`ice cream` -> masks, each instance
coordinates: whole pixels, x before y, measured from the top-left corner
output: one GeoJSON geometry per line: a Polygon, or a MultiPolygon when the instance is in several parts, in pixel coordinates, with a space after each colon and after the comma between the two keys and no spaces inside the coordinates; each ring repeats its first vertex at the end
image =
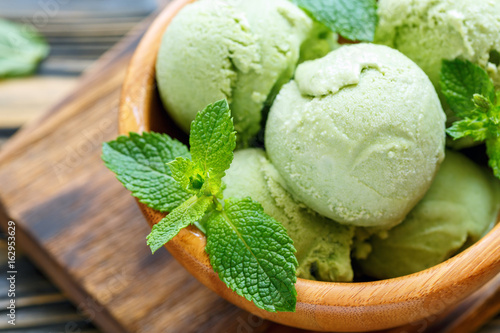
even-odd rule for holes
{"type": "Polygon", "coordinates": [[[413,209],[403,223],[388,231],[385,237],[373,236],[370,241],[372,250],[366,260],[358,260],[359,265],[364,273],[373,277],[381,279],[390,278],[409,274],[420,271],[438,264],[447,259],[458,251],[475,242],[488,230],[493,226],[500,208],[500,186],[498,181],[487,171],[476,165],[470,160],[459,153],[448,151],[434,182],[422,201],[413,209]]]}
{"type": "MultiPolygon", "coordinates": [[[[411,59],[425,71],[440,94],[439,80],[442,59],[452,60],[456,58],[466,59],[481,66],[487,71],[498,88],[500,83],[500,1],[494,0],[379,0],[378,5],[378,13],[380,18],[375,37],[375,42],[396,48],[411,59]]],[[[445,105],[445,110],[448,114],[449,124],[456,120],[451,111],[445,105]]],[[[443,102],[445,97],[440,96],[443,102]]]]}
{"type": "Polygon", "coordinates": [[[323,25],[315,22],[309,38],[303,43],[301,47],[299,63],[324,57],[325,56],[332,51],[339,48],[341,46],[338,42],[338,34],[334,33],[323,25]]]}
{"type": "Polygon", "coordinates": [[[445,129],[445,116],[436,93],[430,81],[420,68],[399,52],[384,46],[368,44],[360,44],[342,47],[323,58],[303,63],[297,68],[295,79],[283,87],[272,108],[267,122],[265,144],[269,158],[286,182],[286,186],[298,202],[302,202],[320,214],[340,223],[358,226],[375,226],[387,228],[399,224],[427,191],[444,156],[445,129]]]}
{"type": "Polygon", "coordinates": [[[267,159],[263,150],[259,149],[245,149],[235,153],[234,160],[224,179],[227,186],[224,192],[225,197],[243,198],[248,196],[262,204],[265,212],[284,225],[297,250],[296,256],[299,263],[297,275],[302,278],[326,281],[351,281],[353,277],[350,255],[354,228],[341,225],[322,217],[306,208],[305,206],[294,201],[290,194],[282,186],[283,181],[274,167],[267,159]]]}
{"type": "Polygon", "coordinates": [[[500,2],[495,0],[379,0],[378,5],[379,23],[374,41],[396,48],[418,64],[427,74],[436,87],[439,87],[439,76],[442,59],[452,60],[456,58],[466,59],[478,64],[489,72],[496,84],[500,85],[499,61],[500,43],[500,2]]]}
{"type": "MultiPolygon", "coordinates": [[[[243,144],[259,131],[261,123],[261,111],[266,103],[271,101],[283,84],[288,82],[294,73],[301,51],[301,46],[308,38],[327,40],[322,43],[329,43],[325,34],[318,36],[317,27],[303,11],[287,0],[201,0],[185,7],[172,21],[164,35],[157,62],[157,78],[160,94],[167,109],[177,124],[187,132],[197,113],[207,105],[225,97],[230,103],[239,140],[243,144]]],[[[304,53],[308,56],[321,52],[312,50],[304,53]]]]}

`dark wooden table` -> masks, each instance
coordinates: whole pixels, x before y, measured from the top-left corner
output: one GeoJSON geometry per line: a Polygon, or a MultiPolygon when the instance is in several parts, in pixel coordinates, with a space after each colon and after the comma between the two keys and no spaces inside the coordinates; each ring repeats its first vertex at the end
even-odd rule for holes
{"type": "MultiPolygon", "coordinates": [[[[56,10],[42,9],[38,0],[0,1],[0,16],[23,22],[45,14],[48,19],[46,24],[39,24],[39,28],[47,37],[52,46],[51,56],[43,63],[36,77],[0,82],[0,145],[13,134],[21,125],[31,121],[52,104],[72,90],[76,85],[80,74],[92,68],[93,63],[125,34],[155,9],[156,5],[155,1],[92,0],[67,2],[66,8],[62,5],[56,10]],[[26,96],[39,96],[28,102],[26,96]]],[[[59,291],[32,263],[27,257],[19,254],[22,244],[18,250],[17,269],[23,272],[17,281],[18,321],[14,331],[4,320],[0,321],[0,332],[72,332],[93,333],[98,332],[86,314],[72,305],[65,294],[59,291]]],[[[0,240],[0,271],[6,272],[6,240],[0,240]]],[[[500,317],[496,318],[479,332],[483,333],[500,332],[500,317]]],[[[0,295],[0,316],[5,319],[7,302],[6,293],[0,295]]],[[[0,290],[8,290],[8,285],[5,279],[0,279],[0,290]]],[[[287,328],[277,328],[272,332],[288,332],[287,328]]],[[[224,307],[225,311],[236,311],[232,306],[224,307]]]]}

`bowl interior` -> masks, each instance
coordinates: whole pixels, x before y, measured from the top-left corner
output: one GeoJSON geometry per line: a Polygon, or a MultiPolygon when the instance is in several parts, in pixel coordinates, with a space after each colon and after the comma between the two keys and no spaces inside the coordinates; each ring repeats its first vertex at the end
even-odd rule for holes
{"type": "MultiPolygon", "coordinates": [[[[418,273],[394,279],[363,283],[329,283],[298,279],[296,286],[298,294],[296,313],[270,313],[259,309],[227,288],[212,269],[204,249],[205,241],[204,235],[194,226],[186,228],[166,246],[175,258],[192,274],[208,287],[232,303],[266,319],[295,327],[319,331],[368,331],[390,328],[421,320],[439,313],[462,300],[500,272],[500,225],[497,225],[489,234],[465,251],[439,265],[418,273]]],[[[177,0],[164,10],[154,22],[141,42],[130,64],[129,69],[123,88],[120,106],[119,129],[121,134],[132,132],[153,131],[165,133],[187,144],[187,135],[180,130],[168,116],[160,100],[155,80],[155,61],[163,32],[179,10],[193,0],[177,0]]],[[[166,216],[138,203],[148,222],[151,226],[166,216]]]]}

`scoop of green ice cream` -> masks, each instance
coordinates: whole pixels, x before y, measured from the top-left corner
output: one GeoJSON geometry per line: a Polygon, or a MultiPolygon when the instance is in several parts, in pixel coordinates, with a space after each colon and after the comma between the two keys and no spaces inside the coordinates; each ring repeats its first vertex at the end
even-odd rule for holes
{"type": "Polygon", "coordinates": [[[303,205],[296,203],[282,185],[283,181],[274,167],[267,159],[263,150],[257,149],[245,149],[235,153],[233,162],[224,179],[227,186],[224,192],[225,197],[250,197],[262,205],[265,212],[284,225],[297,250],[296,256],[300,265],[296,273],[301,278],[326,281],[352,281],[353,277],[350,255],[354,228],[338,224],[323,217],[309,210],[303,205]]]}
{"type": "MultiPolygon", "coordinates": [[[[479,65],[487,71],[498,88],[500,83],[500,1],[492,0],[380,0],[378,4],[379,24],[376,31],[375,42],[396,48],[420,66],[429,77],[438,91],[443,102],[445,102],[439,84],[441,65],[443,59],[452,60],[456,58],[466,59],[479,65]]],[[[457,119],[444,103],[450,124],[457,119]]],[[[461,146],[471,146],[473,141],[467,142],[461,141],[461,146]]]]}
{"type": "Polygon", "coordinates": [[[270,112],[267,124],[265,142],[268,156],[286,182],[287,188],[296,199],[321,214],[340,223],[358,226],[390,227],[400,223],[427,191],[444,156],[445,133],[444,129],[445,117],[436,93],[430,81],[418,66],[399,52],[384,46],[367,44],[340,47],[323,58],[303,63],[297,68],[295,79],[283,87],[270,112]]]}
{"type": "Polygon", "coordinates": [[[379,0],[378,5],[379,24],[376,31],[375,42],[396,48],[415,62],[424,70],[437,88],[439,88],[439,76],[442,59],[452,60],[456,58],[466,59],[479,65],[488,71],[496,84],[500,86],[500,72],[498,52],[500,52],[500,2],[491,0],[379,0]]]}
{"type": "Polygon", "coordinates": [[[283,84],[289,81],[293,74],[299,58],[301,45],[312,34],[313,22],[303,11],[287,0],[201,0],[187,6],[178,13],[165,32],[158,56],[157,65],[157,78],[160,94],[165,105],[172,117],[180,127],[187,131],[199,110],[216,101],[225,98],[229,101],[240,143],[244,144],[260,130],[261,111],[268,98],[272,98],[283,84]]]}
{"type": "Polygon", "coordinates": [[[403,223],[390,230],[382,237],[375,235],[370,240],[371,252],[366,259],[357,261],[363,272],[370,276],[381,279],[397,277],[417,272],[433,266],[442,262],[454,254],[460,249],[477,241],[487,231],[493,226],[500,208],[500,184],[489,172],[481,168],[459,153],[449,151],[430,189],[422,200],[410,213],[403,223]]]}

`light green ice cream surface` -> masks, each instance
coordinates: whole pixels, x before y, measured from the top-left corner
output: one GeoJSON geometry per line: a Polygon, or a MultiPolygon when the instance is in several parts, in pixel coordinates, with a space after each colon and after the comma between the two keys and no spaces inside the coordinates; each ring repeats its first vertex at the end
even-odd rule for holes
{"type": "Polygon", "coordinates": [[[430,81],[420,68],[399,52],[384,46],[368,44],[344,46],[320,59],[304,63],[297,68],[295,79],[283,87],[272,108],[267,122],[265,142],[268,156],[286,182],[287,188],[295,198],[320,214],[340,223],[358,226],[375,226],[387,228],[399,224],[427,191],[444,156],[445,133],[444,129],[445,117],[436,93],[430,81]]]}
{"type": "MultiPolygon", "coordinates": [[[[448,125],[457,120],[446,104],[439,85],[441,63],[443,59],[452,60],[456,58],[468,60],[479,65],[487,71],[497,87],[500,87],[500,1],[496,0],[379,0],[378,5],[379,22],[374,41],[397,49],[414,61],[429,77],[438,91],[448,117],[448,125]]],[[[473,145],[472,141],[461,140],[453,144],[458,148],[473,145]]]]}
{"type": "MultiPolygon", "coordinates": [[[[364,273],[370,276],[381,279],[397,277],[417,272],[441,263],[460,250],[477,241],[491,228],[496,221],[500,206],[500,183],[486,170],[478,166],[464,156],[456,152],[448,151],[434,182],[422,201],[413,209],[403,223],[388,231],[380,236],[375,235],[365,244],[355,244],[372,247],[366,260],[358,260],[359,265],[364,273]]],[[[366,248],[361,250],[361,254],[366,254],[366,248]]]]}
{"type": "Polygon", "coordinates": [[[160,94],[167,109],[175,121],[183,130],[188,131],[191,123],[197,113],[211,103],[226,98],[230,103],[239,142],[244,144],[260,130],[261,110],[277,93],[280,87],[292,77],[300,56],[302,43],[309,38],[322,39],[318,50],[309,50],[305,56],[309,57],[315,54],[324,55],[325,43],[331,43],[331,39],[322,35],[318,37],[316,25],[303,11],[287,0],[200,0],[183,8],[173,20],[164,34],[157,61],[157,78],[160,94]]]}
{"type": "Polygon", "coordinates": [[[234,160],[224,179],[227,186],[224,192],[224,196],[237,198],[250,197],[262,205],[266,213],[274,218],[284,226],[292,239],[297,250],[296,256],[299,263],[297,274],[301,278],[326,281],[352,281],[353,277],[350,255],[354,228],[338,224],[323,217],[309,210],[305,206],[294,201],[290,194],[282,186],[283,181],[274,167],[268,160],[263,150],[259,149],[246,149],[235,152],[234,160]]]}
{"type": "Polygon", "coordinates": [[[498,55],[491,57],[491,51],[500,52],[500,1],[494,0],[382,0],[378,1],[379,22],[374,41],[397,49],[414,61],[424,70],[437,88],[439,87],[439,76],[442,59],[452,60],[456,58],[466,59],[478,64],[489,72],[496,84],[500,85],[500,71],[498,55]]]}

